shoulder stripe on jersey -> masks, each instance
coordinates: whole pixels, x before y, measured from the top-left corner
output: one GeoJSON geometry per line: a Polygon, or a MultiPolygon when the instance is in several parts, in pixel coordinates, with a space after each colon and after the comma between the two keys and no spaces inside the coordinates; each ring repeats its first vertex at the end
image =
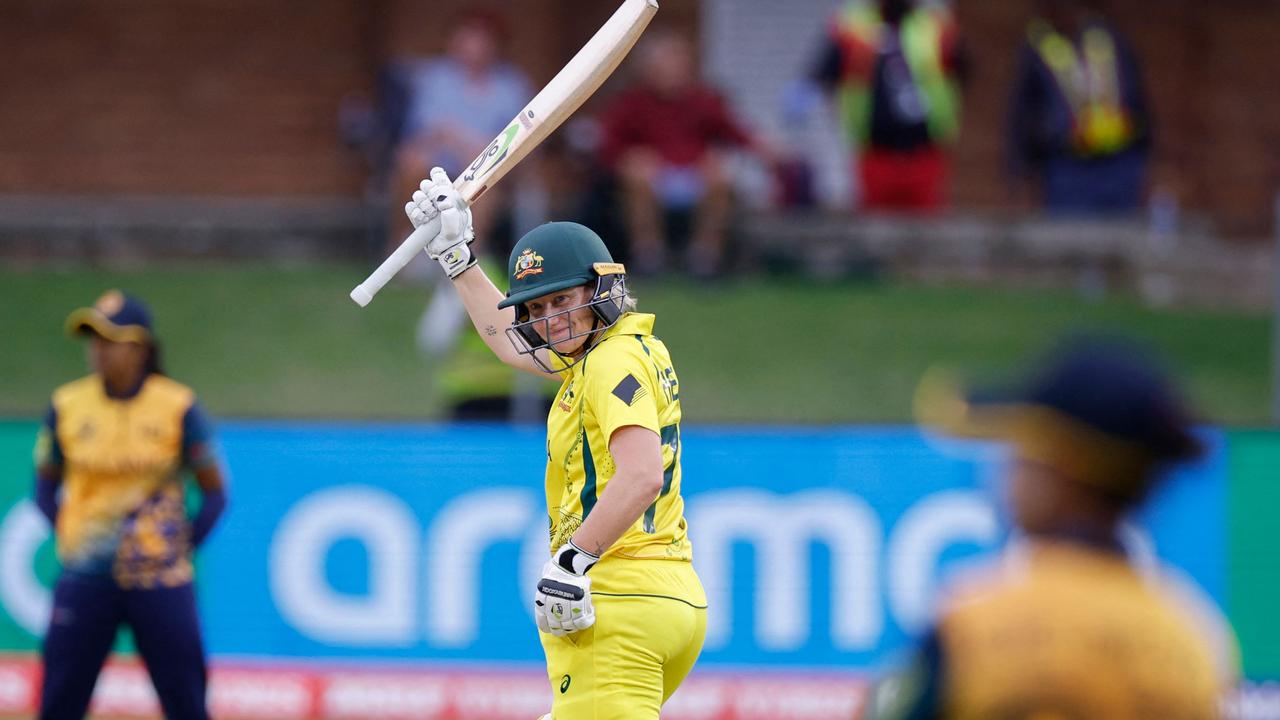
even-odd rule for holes
{"type": "Polygon", "coordinates": [[[660,435],[662,445],[671,445],[673,452],[672,462],[664,469],[662,489],[659,496],[645,511],[643,525],[645,532],[652,533],[656,532],[655,520],[657,505],[661,498],[670,493],[675,468],[679,461],[679,427],[676,423],[661,428],[660,435]]]}
{"type": "Polygon", "coordinates": [[[597,480],[596,471],[588,437],[583,428],[581,441],[584,475],[584,483],[579,495],[580,503],[582,507],[582,520],[585,521],[597,501],[597,480]]]}

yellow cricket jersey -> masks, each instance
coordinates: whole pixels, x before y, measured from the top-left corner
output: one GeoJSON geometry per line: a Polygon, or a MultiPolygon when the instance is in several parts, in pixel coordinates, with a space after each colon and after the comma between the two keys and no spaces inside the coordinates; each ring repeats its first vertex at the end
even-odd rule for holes
{"type": "Polygon", "coordinates": [[[897,713],[881,707],[875,718],[924,717],[960,719],[1013,718],[1159,718],[1197,720],[1216,719],[1223,678],[1205,633],[1193,615],[1185,611],[1159,587],[1140,575],[1118,551],[1091,547],[1077,542],[1035,540],[995,571],[969,579],[951,596],[918,664],[890,694],[876,693],[887,705],[900,704],[897,713]],[[914,696],[917,703],[912,711],[905,700],[914,696]]]}
{"type": "Polygon", "coordinates": [[[98,376],[89,376],[60,387],[54,392],[49,418],[37,444],[37,464],[61,468],[62,492],[55,531],[58,558],[65,569],[82,573],[111,574],[123,588],[173,586],[191,582],[190,541],[181,468],[211,461],[203,446],[209,438],[192,389],[160,374],[149,375],[132,397],[110,398],[98,376]]]}
{"type": "MultiPolygon", "coordinates": [[[[563,382],[548,416],[546,496],[550,519],[551,551],[565,544],[589,514],[616,470],[608,445],[615,430],[631,425],[649,428],[661,438],[665,479],[659,497],[607,552],[591,572],[594,589],[624,592],[639,579],[638,566],[611,561],[622,559],[648,559],[690,562],[692,555],[681,498],[679,383],[666,346],[653,335],[654,315],[627,312],[600,339],[581,362],[563,372],[563,382]]],[[[667,590],[696,603],[705,604],[699,590],[686,592],[680,587],[667,590]]]]}

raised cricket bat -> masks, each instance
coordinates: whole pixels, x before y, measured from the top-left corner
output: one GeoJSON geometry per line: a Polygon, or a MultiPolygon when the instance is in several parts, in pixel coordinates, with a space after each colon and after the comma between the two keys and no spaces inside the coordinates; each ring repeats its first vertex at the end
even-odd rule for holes
{"type": "MultiPolygon", "coordinates": [[[[628,53],[658,9],[658,0],[624,0],[623,4],[589,41],[529,103],[453,183],[461,196],[470,205],[505,175],[591,96],[628,53]]],[[[360,306],[366,306],[385,284],[425,247],[430,238],[420,229],[414,231],[367,279],[351,291],[350,296],[360,306]]]]}

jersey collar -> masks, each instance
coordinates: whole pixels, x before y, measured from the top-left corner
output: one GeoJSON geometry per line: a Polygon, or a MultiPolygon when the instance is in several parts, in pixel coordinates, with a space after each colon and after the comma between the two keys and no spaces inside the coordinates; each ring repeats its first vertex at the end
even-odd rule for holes
{"type": "MultiPolygon", "coordinates": [[[[606,330],[601,338],[600,342],[617,335],[652,335],[655,318],[654,314],[629,312],[623,315],[613,326],[606,330]]],[[[597,342],[596,347],[601,343],[597,342]]]]}
{"type": "Polygon", "coordinates": [[[143,372],[133,386],[122,393],[114,393],[110,391],[105,381],[99,378],[100,385],[105,396],[114,400],[128,400],[137,396],[141,391],[144,385],[149,378],[151,373],[143,372]]]}
{"type": "MultiPolygon", "coordinates": [[[[603,343],[612,337],[624,335],[652,335],[655,318],[654,314],[629,312],[622,315],[614,325],[604,331],[600,338],[593,345],[584,361],[588,359],[590,354],[603,343]]],[[[576,368],[581,368],[584,363],[580,362],[573,365],[569,370],[574,372],[576,368]]],[[[563,362],[556,355],[552,354],[552,358],[559,362],[563,362]]]]}
{"type": "Polygon", "coordinates": [[[655,318],[653,314],[629,312],[622,315],[614,325],[604,331],[599,340],[594,343],[588,355],[606,341],[613,337],[628,335],[652,335],[655,318]]]}

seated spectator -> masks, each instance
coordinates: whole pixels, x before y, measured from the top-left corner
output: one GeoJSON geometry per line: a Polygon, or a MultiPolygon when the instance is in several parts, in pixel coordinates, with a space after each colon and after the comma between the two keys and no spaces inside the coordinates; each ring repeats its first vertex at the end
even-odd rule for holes
{"type": "MultiPolygon", "coordinates": [[[[473,11],[455,25],[445,56],[408,64],[404,80],[408,94],[402,137],[396,152],[392,197],[408,197],[433,166],[440,166],[456,176],[499,134],[533,96],[526,78],[518,69],[499,60],[498,51],[501,28],[495,16],[473,11]]],[[[492,243],[492,220],[504,213],[488,210],[477,215],[475,226],[479,250],[492,243]]],[[[484,203],[489,207],[504,208],[508,202],[508,185],[499,185],[486,193],[484,203]]],[[[391,208],[394,218],[391,242],[397,246],[409,229],[399,206],[391,208]]]]}
{"type": "MultiPolygon", "coordinates": [[[[443,57],[412,61],[401,68],[400,81],[405,93],[401,139],[395,150],[392,196],[402,198],[410,196],[433,166],[441,166],[456,178],[512,120],[534,95],[523,73],[498,58],[502,29],[495,15],[471,11],[456,24],[443,57]]],[[[447,283],[435,289],[418,323],[417,346],[434,366],[442,368],[437,393],[448,409],[449,417],[459,420],[506,420],[513,414],[516,392],[514,374],[480,344],[481,354],[462,331],[467,317],[453,288],[447,283]]],[[[508,242],[497,236],[502,223],[495,220],[510,215],[512,179],[485,192],[483,212],[475,213],[473,225],[477,238],[472,248],[486,264],[507,251],[508,242]]],[[[403,214],[403,205],[392,203],[391,246],[397,246],[411,230],[403,214]]]]}
{"type": "Polygon", "coordinates": [[[746,147],[771,158],[773,152],[750,135],[728,111],[719,93],[696,80],[693,50],[688,41],[674,33],[651,34],[638,49],[639,79],[614,97],[602,115],[602,160],[617,175],[628,234],[628,269],[637,274],[652,274],[664,268],[669,250],[665,213],[690,209],[695,214],[688,250],[688,270],[697,277],[714,276],[722,270],[731,197],[732,181],[722,149],[733,146],[746,147]]]}
{"type": "Polygon", "coordinates": [[[947,204],[950,147],[959,133],[961,104],[959,82],[968,68],[955,23],[946,7],[907,0],[851,0],[836,14],[827,43],[812,79],[836,96],[840,118],[856,151],[861,207],[872,210],[936,211],[947,204]]]}
{"type": "Polygon", "coordinates": [[[1010,111],[1009,151],[1012,176],[1017,180],[1029,175],[1039,179],[1044,208],[1054,213],[1095,214],[1124,213],[1136,210],[1142,204],[1149,156],[1150,124],[1137,63],[1127,44],[1087,0],[1040,0],[1038,16],[1031,21],[1020,53],[1019,68],[1010,111]]]}

